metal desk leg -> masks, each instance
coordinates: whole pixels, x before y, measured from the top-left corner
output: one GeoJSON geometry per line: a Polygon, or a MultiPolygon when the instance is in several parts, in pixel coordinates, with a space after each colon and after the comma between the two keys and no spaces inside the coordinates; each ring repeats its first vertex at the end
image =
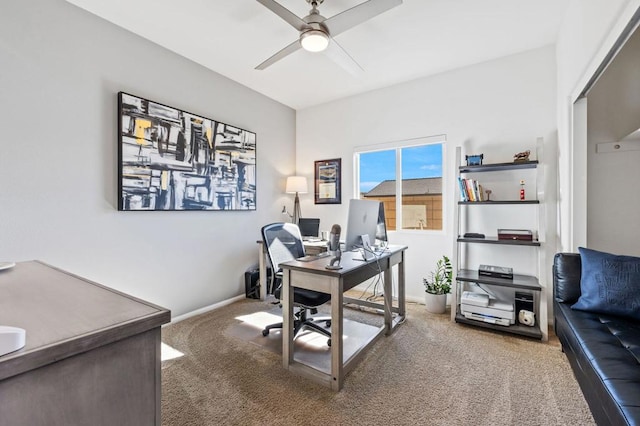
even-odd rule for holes
{"type": "Polygon", "coordinates": [[[343,376],[343,330],[343,284],[342,279],[332,278],[331,289],[331,388],[334,390],[342,390],[344,377],[343,376]]]}
{"type": "Polygon", "coordinates": [[[258,242],[259,268],[259,284],[260,288],[259,290],[260,300],[265,300],[267,291],[267,281],[266,252],[266,248],[263,242],[258,242]]]}
{"type": "MultiPolygon", "coordinates": [[[[393,269],[391,266],[384,271],[384,311],[385,333],[386,335],[390,335],[393,331],[394,327],[394,322],[392,313],[393,303],[393,269]]],[[[398,284],[398,317],[395,323],[396,328],[398,324],[398,321],[402,321],[406,316],[405,272],[404,255],[404,250],[400,255],[402,256],[399,263],[397,264],[398,284]]]]}
{"type": "Polygon", "coordinates": [[[393,293],[392,285],[393,281],[392,276],[392,268],[390,265],[384,272],[384,280],[383,293],[384,299],[384,314],[385,334],[387,335],[391,334],[392,330],[392,315],[393,293]]]}
{"type": "Polygon", "coordinates": [[[283,277],[281,295],[283,319],[282,338],[283,345],[282,349],[283,363],[283,368],[288,369],[290,364],[293,362],[294,347],[293,340],[293,324],[294,320],[293,315],[293,288],[290,282],[290,271],[285,269],[283,272],[283,277]]]}
{"type": "Polygon", "coordinates": [[[406,283],[405,281],[406,277],[405,272],[405,250],[400,253],[401,257],[401,262],[397,265],[398,277],[398,295],[399,315],[404,319],[406,315],[406,300],[405,287],[406,283]]]}

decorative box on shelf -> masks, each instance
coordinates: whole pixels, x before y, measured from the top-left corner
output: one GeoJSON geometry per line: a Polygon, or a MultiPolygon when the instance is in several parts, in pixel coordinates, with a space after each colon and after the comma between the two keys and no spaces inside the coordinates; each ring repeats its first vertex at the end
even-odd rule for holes
{"type": "Polygon", "coordinates": [[[529,241],[533,241],[533,234],[531,230],[515,229],[498,229],[497,234],[498,232],[498,240],[512,240],[529,241]]]}

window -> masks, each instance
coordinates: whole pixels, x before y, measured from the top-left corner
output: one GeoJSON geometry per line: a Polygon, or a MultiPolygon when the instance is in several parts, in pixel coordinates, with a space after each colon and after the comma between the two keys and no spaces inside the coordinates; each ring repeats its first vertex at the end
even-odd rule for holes
{"type": "Polygon", "coordinates": [[[357,149],[355,154],[356,188],[360,198],[380,201],[384,203],[386,221],[388,230],[406,229],[427,230],[443,230],[442,196],[443,186],[443,149],[445,138],[441,136],[413,140],[371,147],[362,147],[357,149]],[[398,192],[402,197],[395,197],[398,192]]]}

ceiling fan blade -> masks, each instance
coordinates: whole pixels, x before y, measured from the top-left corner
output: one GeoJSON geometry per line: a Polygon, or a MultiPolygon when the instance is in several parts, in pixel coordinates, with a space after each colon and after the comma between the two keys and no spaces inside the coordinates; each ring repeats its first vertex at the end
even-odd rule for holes
{"type": "Polygon", "coordinates": [[[275,54],[254,68],[257,70],[262,70],[268,67],[278,61],[282,59],[301,48],[299,41],[298,39],[292,43],[279,51],[275,54]]]}
{"type": "Polygon", "coordinates": [[[307,23],[287,9],[275,1],[273,0],[256,0],[287,22],[297,30],[302,31],[308,28],[307,23]]]}
{"type": "Polygon", "coordinates": [[[363,74],[364,70],[336,41],[332,38],[330,38],[330,42],[328,47],[323,53],[341,67],[354,76],[359,76],[363,74]]]}
{"type": "Polygon", "coordinates": [[[335,36],[388,10],[401,4],[403,0],[369,0],[331,17],[322,22],[329,30],[330,36],[335,36]]]}

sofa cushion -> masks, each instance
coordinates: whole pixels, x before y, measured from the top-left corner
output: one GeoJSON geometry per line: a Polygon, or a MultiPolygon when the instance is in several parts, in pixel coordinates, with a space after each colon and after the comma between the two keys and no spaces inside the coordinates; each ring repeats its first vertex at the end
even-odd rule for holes
{"type": "Polygon", "coordinates": [[[608,425],[640,425],[640,368],[637,356],[629,347],[636,343],[640,337],[635,331],[639,325],[633,320],[620,317],[570,309],[570,305],[556,302],[554,306],[554,314],[559,338],[566,353],[597,424],[608,425]]]}
{"type": "Polygon", "coordinates": [[[631,322],[616,318],[609,317],[607,318],[601,318],[602,323],[608,328],[612,335],[613,335],[620,341],[621,345],[629,351],[640,365],[640,324],[631,322]]]}
{"type": "Polygon", "coordinates": [[[616,255],[579,247],[582,268],[580,286],[581,294],[577,302],[573,305],[572,309],[616,315],[640,320],[640,257],[616,255]]]}

